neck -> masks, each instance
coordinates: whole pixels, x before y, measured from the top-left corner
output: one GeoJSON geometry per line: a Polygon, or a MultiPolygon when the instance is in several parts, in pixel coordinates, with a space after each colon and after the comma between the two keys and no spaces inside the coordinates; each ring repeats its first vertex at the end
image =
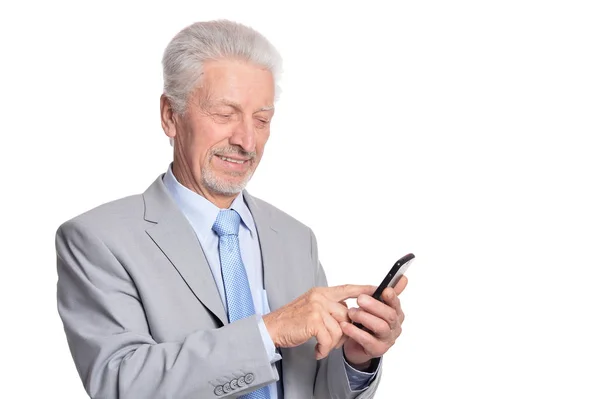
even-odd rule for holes
{"type": "Polygon", "coordinates": [[[202,196],[219,208],[222,209],[226,209],[230,207],[237,195],[226,195],[212,192],[197,182],[194,178],[189,168],[183,167],[176,161],[174,161],[172,167],[173,174],[179,183],[197,194],[202,196]]]}

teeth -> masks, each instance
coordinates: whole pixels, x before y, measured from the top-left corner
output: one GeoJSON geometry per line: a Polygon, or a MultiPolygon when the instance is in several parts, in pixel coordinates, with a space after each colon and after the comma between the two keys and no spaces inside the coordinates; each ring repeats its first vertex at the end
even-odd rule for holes
{"type": "Polygon", "coordinates": [[[220,158],[229,162],[231,162],[239,164],[243,164],[245,162],[243,161],[237,160],[229,158],[223,156],[219,156],[220,158]]]}

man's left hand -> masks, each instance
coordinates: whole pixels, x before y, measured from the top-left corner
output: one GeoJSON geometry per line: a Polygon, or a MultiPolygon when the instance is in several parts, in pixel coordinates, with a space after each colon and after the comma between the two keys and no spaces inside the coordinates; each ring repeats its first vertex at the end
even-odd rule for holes
{"type": "Polygon", "coordinates": [[[371,359],[380,357],[392,347],[402,331],[401,327],[404,317],[398,296],[402,293],[407,284],[407,277],[403,276],[394,288],[386,288],[382,295],[383,303],[363,293],[357,298],[358,308],[350,309],[348,313],[350,320],[361,324],[374,334],[362,330],[350,323],[344,321],[340,325],[343,332],[348,338],[343,348],[346,359],[351,366],[359,370],[367,370],[371,363],[371,359]]]}

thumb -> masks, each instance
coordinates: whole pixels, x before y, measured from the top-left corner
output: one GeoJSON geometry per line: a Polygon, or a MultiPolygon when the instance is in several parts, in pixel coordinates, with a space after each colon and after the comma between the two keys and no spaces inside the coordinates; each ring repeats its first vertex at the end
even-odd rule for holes
{"type": "Polygon", "coordinates": [[[406,287],[408,282],[407,277],[403,275],[395,286],[394,289],[396,295],[400,295],[404,290],[406,287]]]}

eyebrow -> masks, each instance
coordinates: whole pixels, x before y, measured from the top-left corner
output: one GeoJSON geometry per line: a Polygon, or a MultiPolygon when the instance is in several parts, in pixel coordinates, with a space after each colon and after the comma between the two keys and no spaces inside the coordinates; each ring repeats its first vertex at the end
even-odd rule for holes
{"type": "MultiPolygon", "coordinates": [[[[243,108],[242,107],[241,105],[235,102],[224,99],[220,99],[220,100],[215,101],[214,100],[213,105],[223,105],[230,106],[234,108],[239,111],[243,108]]],[[[261,108],[253,113],[265,111],[270,111],[274,109],[274,105],[269,105],[271,106],[266,106],[261,108]]]]}

